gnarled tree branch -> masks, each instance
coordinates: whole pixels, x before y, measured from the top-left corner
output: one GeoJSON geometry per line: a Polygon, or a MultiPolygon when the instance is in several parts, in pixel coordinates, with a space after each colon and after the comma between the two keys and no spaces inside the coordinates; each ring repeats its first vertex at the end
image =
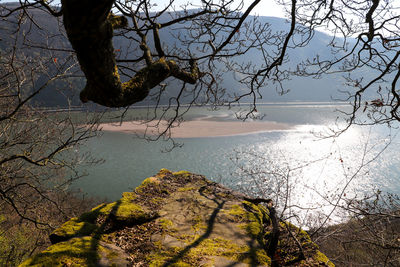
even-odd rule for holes
{"type": "Polygon", "coordinates": [[[193,61],[190,62],[191,68],[190,72],[185,71],[180,68],[177,63],[172,60],[167,60],[163,57],[156,61],[152,62],[148,62],[146,67],[137,72],[128,82],[122,83],[119,75],[112,43],[113,29],[123,27],[127,25],[127,21],[125,17],[119,17],[109,14],[114,1],[110,0],[95,2],[88,0],[62,0],[64,16],[64,24],[69,40],[77,54],[78,60],[88,82],[80,95],[82,102],[92,101],[101,105],[111,107],[123,107],[131,105],[142,100],[148,95],[150,90],[169,77],[174,77],[188,83],[195,84],[200,75],[197,64],[193,61]]]}

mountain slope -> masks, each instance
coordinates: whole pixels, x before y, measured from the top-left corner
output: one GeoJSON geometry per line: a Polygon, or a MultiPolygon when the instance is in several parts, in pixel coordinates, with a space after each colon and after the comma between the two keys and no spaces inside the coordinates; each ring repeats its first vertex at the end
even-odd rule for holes
{"type": "MultiPolygon", "coordinates": [[[[22,31],[25,36],[25,41],[20,41],[19,45],[24,47],[23,51],[29,55],[34,55],[42,57],[46,56],[50,68],[49,72],[53,73],[58,66],[51,60],[66,61],[69,55],[62,50],[71,50],[68,40],[65,36],[61,20],[54,17],[41,9],[30,9],[29,12],[37,23],[32,24],[28,21],[22,24],[22,31]],[[52,50],[40,49],[39,47],[47,46],[61,50],[52,50]],[[34,44],[33,48],[25,44],[34,44]],[[36,24],[42,26],[37,28],[36,24]]],[[[328,101],[344,97],[337,91],[350,89],[344,87],[341,75],[337,74],[317,79],[310,77],[293,77],[283,82],[284,90],[289,90],[289,93],[282,95],[276,90],[276,86],[271,83],[262,89],[260,102],[309,101],[328,101]]],[[[78,95],[84,84],[84,80],[80,77],[64,81],[57,82],[50,86],[35,98],[36,103],[42,106],[67,106],[67,97],[72,98],[72,105],[80,105],[78,95]],[[61,89],[66,87],[67,82],[72,82],[72,88],[67,90],[61,89]]],[[[314,37],[307,46],[288,50],[288,62],[284,64],[283,68],[295,69],[297,63],[314,57],[318,54],[325,55],[330,55],[330,50],[327,46],[330,37],[324,33],[316,32],[314,37]]],[[[240,74],[231,72],[223,75],[221,87],[226,89],[226,95],[232,95],[248,92],[248,88],[236,81],[241,78],[240,74]]],[[[2,36],[0,48],[6,54],[12,48],[12,33],[16,31],[16,26],[3,19],[0,23],[0,32],[2,36]]],[[[252,49],[247,53],[234,59],[240,64],[248,62],[256,66],[262,67],[265,63],[258,49],[252,49]]],[[[128,39],[116,36],[114,40],[114,46],[117,51],[117,57],[126,53],[135,53],[140,51],[137,45],[132,47],[128,39]]],[[[260,23],[269,23],[272,31],[287,31],[289,26],[285,19],[273,17],[258,17],[260,23]]],[[[161,103],[165,104],[169,103],[169,98],[177,95],[180,88],[180,83],[172,79],[167,79],[170,84],[166,93],[162,96],[161,103]]],[[[160,36],[164,45],[172,48],[176,43],[176,37],[168,30],[160,30],[160,36]]],[[[179,32],[175,31],[175,34],[185,35],[183,24],[179,32]]],[[[151,100],[147,99],[139,105],[152,104],[151,100]]],[[[77,68],[74,76],[84,76],[77,68]]],[[[7,3],[5,6],[12,7],[19,4],[7,3]]],[[[16,20],[15,16],[8,18],[9,21],[16,20]]],[[[371,75],[368,71],[359,75],[371,75]]],[[[186,101],[190,100],[192,96],[187,96],[186,101]]],[[[166,19],[166,15],[159,20],[166,19]]],[[[254,19],[250,15],[249,20],[254,19]]],[[[43,76],[43,80],[47,79],[43,76]]]]}

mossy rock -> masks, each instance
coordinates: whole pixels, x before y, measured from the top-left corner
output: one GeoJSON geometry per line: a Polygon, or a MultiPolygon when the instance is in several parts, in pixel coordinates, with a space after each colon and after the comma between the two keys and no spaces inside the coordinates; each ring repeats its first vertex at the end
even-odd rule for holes
{"type": "Polygon", "coordinates": [[[83,221],[81,221],[77,218],[72,218],[72,219],[63,224],[60,228],[56,229],[49,237],[52,244],[55,244],[59,242],[65,241],[73,237],[89,235],[96,230],[97,226],[89,222],[83,221]]]}
{"type": "Polygon", "coordinates": [[[137,196],[134,192],[124,192],[122,198],[118,201],[107,204],[102,204],[98,206],[93,209],[88,213],[83,214],[80,218],[82,220],[89,221],[93,221],[101,217],[105,217],[110,218],[113,220],[130,223],[140,223],[151,219],[158,215],[153,212],[140,205],[134,203],[137,196]]]}
{"type": "Polygon", "coordinates": [[[135,222],[140,223],[150,219],[155,215],[149,211],[147,211],[139,205],[130,202],[126,202],[119,200],[119,201],[98,207],[96,210],[92,211],[93,213],[105,216],[110,216],[114,219],[120,221],[131,222],[135,222]]]}
{"type": "Polygon", "coordinates": [[[335,265],[329,260],[327,256],[319,251],[316,251],[316,252],[313,258],[315,261],[316,262],[322,265],[321,263],[323,263],[326,265],[324,266],[334,267],[335,265]]]}
{"type": "MultiPolygon", "coordinates": [[[[202,176],[183,171],[173,173],[163,168],[158,174],[144,180],[142,184],[132,192],[123,193],[123,197],[115,202],[101,205],[82,215],[67,222],[54,232],[57,236],[68,240],[60,242],[26,261],[23,266],[35,265],[44,266],[54,266],[66,264],[85,266],[92,266],[102,261],[106,265],[124,266],[126,257],[130,260],[128,265],[157,266],[271,266],[271,257],[267,254],[268,234],[272,227],[267,208],[261,205],[255,205],[244,195],[207,180],[202,176]],[[111,261],[112,255],[125,259],[120,262],[111,261]]],[[[301,243],[305,252],[305,259],[296,261],[296,266],[332,266],[332,264],[310,239],[307,233],[289,223],[280,226],[285,240],[280,240],[279,255],[283,266],[297,257],[296,248],[292,243],[287,241],[289,235],[284,233],[285,229],[290,229],[301,243]]]]}
{"type": "Polygon", "coordinates": [[[72,218],[50,234],[49,238],[52,244],[55,244],[59,242],[65,241],[73,237],[85,236],[89,236],[97,234],[102,231],[102,222],[111,224],[115,226],[121,227],[132,224],[139,224],[152,219],[152,218],[157,217],[157,214],[144,208],[132,202],[136,199],[136,194],[133,192],[124,192],[121,199],[115,202],[107,204],[102,204],[94,208],[89,212],[83,214],[78,218],[72,218]]]}
{"type": "Polygon", "coordinates": [[[128,262],[127,260],[128,255],[121,249],[115,246],[110,245],[91,237],[76,237],[64,242],[60,242],[51,246],[35,256],[30,258],[22,263],[20,266],[127,266],[128,262]]]}

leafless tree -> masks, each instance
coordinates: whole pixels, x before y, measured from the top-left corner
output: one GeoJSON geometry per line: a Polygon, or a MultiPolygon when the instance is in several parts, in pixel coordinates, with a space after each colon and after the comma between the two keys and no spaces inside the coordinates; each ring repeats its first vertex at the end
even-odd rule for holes
{"type": "Polygon", "coordinates": [[[308,27],[311,35],[313,30],[325,27],[332,35],[329,44],[332,53],[328,55],[319,55],[302,63],[295,75],[309,75],[317,78],[325,74],[342,73],[346,83],[352,89],[346,92],[346,100],[352,103],[353,108],[349,115],[348,126],[354,123],[359,124],[386,124],[390,125],[394,122],[399,121],[399,108],[398,81],[400,75],[399,68],[399,27],[400,11],[397,1],[383,1],[379,0],[361,1],[298,1],[296,16],[298,22],[308,27]],[[370,71],[368,76],[363,75],[365,70],[370,71]],[[368,118],[359,115],[366,112],[368,118]]]}
{"type": "MultiPolygon", "coordinates": [[[[34,192],[38,191],[37,178],[43,176],[43,166],[56,172],[69,165],[60,153],[76,145],[91,133],[91,128],[75,127],[70,118],[56,120],[33,109],[29,103],[44,88],[54,81],[75,73],[72,57],[66,57],[56,63],[55,52],[74,52],[87,82],[80,95],[82,102],[92,101],[100,105],[110,107],[127,107],[152,97],[155,107],[147,120],[156,120],[160,136],[168,136],[169,129],[182,119],[182,115],[195,104],[229,105],[250,99],[251,104],[243,118],[251,116],[256,109],[257,100],[261,97],[263,88],[268,84],[276,85],[282,92],[286,91],[283,81],[292,75],[307,76],[318,78],[326,74],[343,73],[346,84],[351,87],[345,100],[351,101],[352,107],[345,130],[353,124],[369,124],[386,123],[390,125],[399,120],[399,105],[398,80],[400,76],[399,60],[399,11],[395,1],[387,0],[337,1],[278,0],[287,10],[287,30],[275,33],[269,25],[249,16],[261,1],[256,0],[245,6],[243,1],[202,1],[196,6],[188,4],[177,12],[170,12],[176,6],[172,0],[162,9],[153,10],[156,3],[149,1],[118,1],[62,0],[60,6],[53,6],[53,1],[29,0],[20,0],[18,5],[11,8],[2,6],[0,16],[6,20],[17,13],[16,32],[20,32],[21,20],[27,20],[32,27],[40,27],[28,10],[41,9],[56,18],[62,18],[63,26],[72,48],[43,46],[41,51],[48,51],[46,62],[44,55],[26,58],[19,48],[29,42],[31,47],[36,46],[23,35],[14,35],[14,42],[7,51],[1,51],[1,103],[2,151],[1,166],[2,178],[8,179],[1,192],[3,199],[17,211],[24,210],[19,216],[27,219],[31,217],[24,205],[24,199],[16,193],[10,198],[14,189],[23,186],[34,192]],[[328,55],[317,55],[293,67],[287,64],[289,60],[288,52],[308,45],[314,36],[314,30],[322,28],[332,32],[331,39],[328,45],[332,52],[328,55]],[[219,83],[226,71],[233,71],[240,74],[239,82],[247,86],[247,92],[235,95],[227,95],[219,83]],[[235,58],[245,54],[255,49],[264,60],[262,65],[234,62],[235,58]],[[124,39],[127,45],[122,50],[112,45],[113,38],[124,39]],[[177,43],[167,45],[162,38],[164,33],[173,36],[177,43]],[[171,93],[167,106],[161,106],[161,97],[171,93]],[[39,72],[48,76],[43,84],[37,84],[39,72]],[[363,77],[363,70],[372,70],[373,76],[363,77]],[[48,64],[56,64],[57,68],[49,72],[48,64]],[[11,200],[20,199],[20,207],[11,200]],[[10,175],[22,179],[9,179],[10,175]]],[[[61,27],[60,34],[65,33],[61,27]]]]}
{"type": "Polygon", "coordinates": [[[314,1],[282,0],[276,1],[286,8],[288,22],[286,31],[274,32],[268,23],[262,23],[249,15],[261,1],[253,1],[246,7],[242,1],[203,1],[196,6],[189,3],[177,12],[171,12],[176,6],[172,0],[162,9],[153,10],[157,4],[150,1],[108,1],[100,2],[64,0],[58,9],[51,6],[52,2],[36,1],[22,1],[17,9],[40,7],[57,17],[62,16],[67,34],[87,80],[87,84],[80,94],[83,102],[92,101],[108,107],[126,107],[141,101],[150,95],[159,100],[161,95],[166,94],[171,90],[166,83],[174,79],[181,81],[181,89],[171,95],[167,109],[174,113],[168,117],[162,112],[154,118],[170,118],[170,122],[161,133],[165,133],[187,108],[181,103],[198,104],[233,104],[246,97],[253,103],[244,118],[256,111],[256,102],[266,84],[275,83],[283,93],[286,89],[282,81],[293,75],[320,77],[324,74],[343,73],[347,85],[352,86],[346,99],[353,104],[353,109],[349,114],[349,125],[356,123],[389,123],[397,120],[398,98],[396,88],[398,77],[398,7],[394,1],[367,0],[361,1],[314,1]],[[332,33],[328,46],[332,49],[330,55],[318,55],[294,66],[288,66],[288,51],[307,46],[314,36],[315,29],[323,29],[332,33]],[[224,89],[219,87],[219,80],[227,69],[242,74],[239,81],[248,87],[248,91],[238,95],[225,95],[224,89]],[[251,51],[256,49],[265,62],[262,66],[235,63],[234,58],[251,51]],[[113,48],[112,40],[115,35],[130,42],[128,48],[123,50],[113,48]],[[176,43],[167,45],[162,38],[164,33],[176,38],[176,43]],[[369,120],[357,119],[357,113],[368,112],[369,120]],[[373,77],[362,77],[362,70],[372,70],[373,77]],[[111,11],[120,15],[113,15],[111,11]]]}
{"type": "Polygon", "coordinates": [[[331,226],[324,228],[316,235],[315,240],[336,265],[341,266],[398,266],[400,262],[399,229],[399,216],[398,212],[399,204],[399,198],[395,195],[382,192],[378,189],[377,191],[367,194],[361,198],[346,198],[340,208],[348,219],[346,223],[331,226]]]}
{"type": "Polygon", "coordinates": [[[79,152],[79,144],[96,134],[96,118],[86,120],[84,113],[79,117],[67,106],[63,112],[54,113],[40,107],[36,99],[45,90],[58,88],[65,93],[70,90],[70,83],[67,79],[74,75],[76,63],[68,51],[63,54],[59,51],[52,50],[49,43],[53,37],[46,29],[42,29],[26,10],[19,8],[12,11],[0,6],[1,20],[0,33],[2,37],[0,51],[0,217],[0,266],[15,266],[25,257],[31,255],[39,248],[48,245],[48,233],[65,220],[82,212],[87,206],[80,196],[76,195],[69,190],[70,183],[83,175],[75,169],[79,164],[95,162],[85,155],[79,152]],[[38,43],[31,39],[30,33],[34,28],[42,34],[43,39],[38,43]]]}
{"type": "MultiPolygon", "coordinates": [[[[399,226],[399,198],[396,194],[384,193],[379,189],[371,190],[367,189],[367,185],[360,188],[360,184],[364,184],[372,166],[390,145],[393,139],[381,140],[366,137],[359,141],[363,144],[356,147],[362,148],[356,153],[348,155],[347,148],[343,148],[346,153],[340,150],[318,151],[319,158],[308,161],[302,158],[305,154],[288,155],[275,149],[272,155],[262,150],[246,149],[236,152],[232,159],[236,167],[235,171],[232,176],[238,178],[232,182],[242,191],[259,200],[271,198],[277,211],[277,216],[283,225],[288,221],[308,230],[310,235],[324,253],[338,266],[397,266],[399,262],[400,249],[398,232],[399,226]],[[310,173],[321,173],[322,187],[313,183],[313,177],[306,176],[309,167],[315,170],[310,173]],[[333,178],[329,174],[332,169],[323,172],[328,165],[336,165],[333,178]],[[334,180],[333,184],[325,183],[330,179],[334,180]]],[[[340,143],[340,139],[346,136],[340,136],[334,140],[322,140],[326,142],[340,143]]],[[[289,238],[296,243],[296,233],[289,238]]],[[[301,253],[301,245],[296,248],[301,253]]]]}
{"type": "MultiPolygon", "coordinates": [[[[288,27],[284,32],[274,32],[268,24],[249,17],[260,1],[254,1],[244,8],[244,2],[203,1],[197,6],[188,4],[177,12],[170,12],[176,5],[171,0],[164,9],[153,11],[157,3],[149,1],[109,1],[93,4],[89,1],[62,1],[61,9],[54,9],[51,4],[43,1],[21,2],[26,6],[41,6],[55,16],[62,16],[70,42],[76,52],[81,67],[87,79],[87,85],[81,93],[81,100],[85,102],[90,100],[105,106],[125,107],[141,101],[151,94],[156,100],[171,90],[166,86],[169,76],[181,81],[181,89],[172,96],[167,109],[174,113],[161,133],[165,133],[187,108],[180,104],[187,102],[191,105],[202,104],[233,104],[246,97],[253,103],[244,118],[256,111],[256,100],[261,97],[261,90],[268,84],[276,84],[283,93],[286,89],[282,81],[293,75],[310,76],[317,78],[330,73],[343,73],[345,83],[351,87],[346,100],[352,102],[354,108],[349,114],[349,125],[356,123],[389,123],[397,119],[398,99],[396,88],[398,77],[398,8],[393,1],[366,0],[362,1],[276,1],[287,9],[288,27]],[[328,46],[332,49],[330,55],[317,55],[293,67],[288,67],[288,51],[308,45],[313,38],[315,29],[323,29],[332,33],[328,46]],[[241,74],[239,81],[248,87],[248,91],[238,95],[225,95],[224,89],[219,87],[219,80],[227,69],[241,74]],[[234,58],[256,49],[264,60],[263,66],[234,62],[234,58]],[[119,29],[117,36],[130,41],[129,50],[119,51],[112,46],[113,30],[119,29]],[[175,36],[177,43],[168,46],[161,37],[163,33],[175,36]],[[368,112],[369,120],[357,120],[357,113],[368,112]],[[373,70],[373,77],[362,77],[362,70],[373,70]],[[123,16],[110,15],[112,9],[123,16]]],[[[168,117],[163,113],[155,117],[168,117]]]]}

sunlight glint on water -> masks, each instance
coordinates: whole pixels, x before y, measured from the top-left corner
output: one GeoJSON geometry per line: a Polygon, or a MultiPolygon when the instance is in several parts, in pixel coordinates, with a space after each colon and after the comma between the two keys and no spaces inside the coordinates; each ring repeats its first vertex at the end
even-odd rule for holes
{"type": "MultiPolygon", "coordinates": [[[[230,186],[249,186],[249,180],[244,179],[235,170],[237,166],[230,160],[240,151],[245,151],[262,156],[278,167],[292,169],[291,178],[293,189],[291,202],[303,206],[324,206],[328,204],[322,200],[320,196],[338,195],[348,182],[352,182],[346,188],[347,195],[364,193],[377,187],[400,194],[400,158],[396,150],[399,144],[399,138],[394,138],[391,144],[380,157],[368,164],[386,145],[390,131],[384,127],[353,127],[338,137],[321,139],[318,134],[327,134],[327,127],[334,127],[337,115],[331,112],[337,107],[327,106],[260,106],[258,112],[267,114],[265,119],[294,125],[292,130],[278,131],[237,136],[210,138],[193,138],[177,140],[184,143],[184,146],[169,153],[159,153],[165,144],[161,142],[148,142],[134,138],[132,135],[121,133],[105,133],[102,137],[91,140],[87,145],[87,150],[91,151],[94,156],[105,159],[105,164],[87,168],[89,175],[73,186],[81,188],[90,195],[106,197],[112,200],[118,199],[122,192],[130,190],[140,184],[142,180],[155,174],[160,168],[167,168],[174,171],[185,170],[202,174],[213,180],[220,181],[230,186]],[[366,165],[360,170],[361,165],[366,165]]],[[[195,109],[190,115],[194,117],[207,117],[214,120],[232,120],[234,117],[230,111],[219,111],[215,114],[206,109],[195,109]]],[[[251,168],[269,167],[258,158],[240,158],[244,166],[251,168]]]]}

